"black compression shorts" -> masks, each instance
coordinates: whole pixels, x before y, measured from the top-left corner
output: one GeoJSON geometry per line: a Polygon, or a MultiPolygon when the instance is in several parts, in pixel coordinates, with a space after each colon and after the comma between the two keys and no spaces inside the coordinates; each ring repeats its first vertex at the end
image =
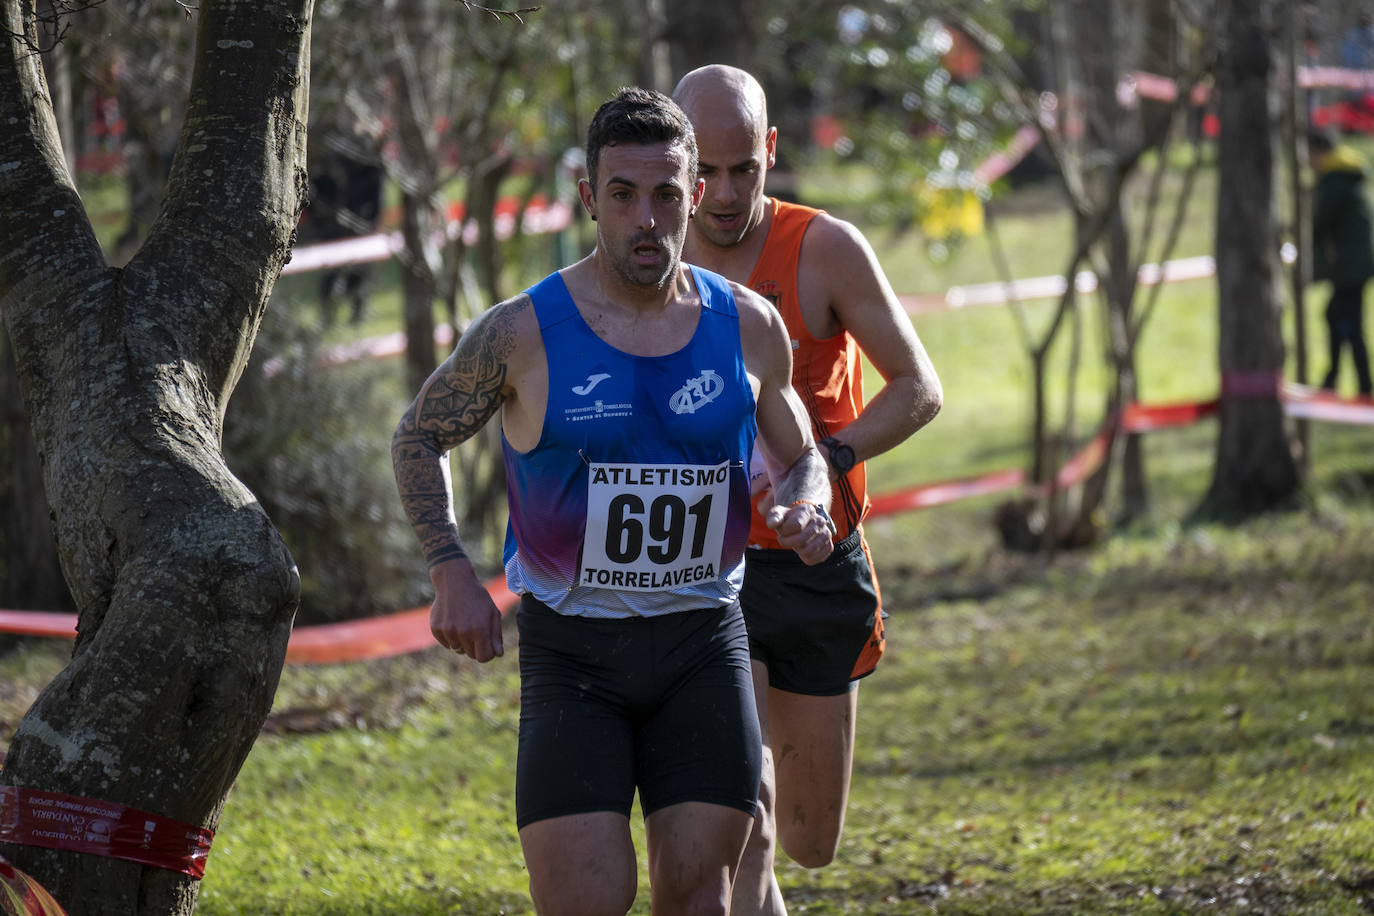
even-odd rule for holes
{"type": "Polygon", "coordinates": [[[676,803],[695,801],[723,805],[755,813],[762,754],[745,629],[739,606],[679,612],[655,617],[605,620],[560,615],[526,594],[518,610],[521,711],[516,783],[517,824],[520,828],[542,819],[598,811],[614,811],[629,817],[637,787],[644,816],[676,803]]]}
{"type": "Polygon", "coordinates": [[[816,566],[806,566],[792,550],[754,549],[746,550],[746,574],[740,598],[748,628],[751,656],[767,666],[770,687],[815,697],[846,694],[856,680],[873,672],[885,648],[881,595],[861,527],[856,529],[836,545],[830,557],[816,566]]]}

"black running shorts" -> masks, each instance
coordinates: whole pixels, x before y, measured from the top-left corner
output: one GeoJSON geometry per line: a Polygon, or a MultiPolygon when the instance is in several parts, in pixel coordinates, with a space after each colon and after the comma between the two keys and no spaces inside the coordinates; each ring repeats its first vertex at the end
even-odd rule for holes
{"type": "Polygon", "coordinates": [[[748,627],[751,656],[767,666],[770,686],[787,692],[817,696],[843,695],[859,679],[873,672],[885,648],[881,595],[861,527],[856,529],[836,545],[830,557],[816,566],[806,566],[792,550],[754,549],[746,550],[746,573],[740,600],[748,627]]]}
{"type": "Polygon", "coordinates": [[[759,784],[762,753],[745,628],[739,606],[679,612],[655,617],[605,620],[560,615],[527,595],[518,609],[521,709],[516,781],[517,824],[520,828],[539,820],[594,811],[614,811],[629,817],[637,788],[644,817],[672,804],[693,801],[724,805],[754,814],[759,784]]]}

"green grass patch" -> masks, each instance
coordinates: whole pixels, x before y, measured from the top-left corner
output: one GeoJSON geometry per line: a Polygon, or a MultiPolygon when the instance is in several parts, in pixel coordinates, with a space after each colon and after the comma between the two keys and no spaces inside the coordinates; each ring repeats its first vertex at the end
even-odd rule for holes
{"type": "MultiPolygon", "coordinates": [[[[1374,535],[1374,503],[1352,495],[1337,505],[1266,519],[1238,529],[1158,523],[1117,536],[1097,551],[1065,555],[1052,567],[969,541],[963,560],[938,563],[925,547],[986,525],[986,506],[960,505],[875,524],[871,536],[889,611],[889,655],[862,688],[855,780],[845,840],[837,863],[819,872],[782,862],[779,875],[793,913],[1355,913],[1370,896],[1374,819],[1368,810],[1374,777],[1374,630],[1368,569],[1374,535]]],[[[202,894],[201,913],[529,913],[511,798],[519,692],[513,657],[479,668],[432,652],[385,662],[285,672],[275,721],[325,734],[268,734],[258,740],[226,808],[202,894]]],[[[1187,496],[1206,487],[1208,429],[1202,426],[1152,438],[1152,454],[1187,496]]],[[[647,886],[633,912],[647,914],[647,886]]]]}

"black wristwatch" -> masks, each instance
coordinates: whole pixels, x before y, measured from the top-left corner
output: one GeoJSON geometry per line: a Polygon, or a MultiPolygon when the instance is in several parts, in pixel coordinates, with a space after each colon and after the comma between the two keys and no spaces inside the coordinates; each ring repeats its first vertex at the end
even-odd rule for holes
{"type": "Polygon", "coordinates": [[[820,440],[820,444],[825,445],[828,450],[830,464],[841,478],[852,470],[856,463],[856,458],[853,448],[834,437],[827,437],[820,440]]]}

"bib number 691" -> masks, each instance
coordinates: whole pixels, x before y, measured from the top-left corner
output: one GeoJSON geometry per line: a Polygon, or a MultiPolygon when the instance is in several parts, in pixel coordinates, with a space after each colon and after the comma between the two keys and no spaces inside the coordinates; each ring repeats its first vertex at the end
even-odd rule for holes
{"type": "Polygon", "coordinates": [[[634,494],[626,493],[613,497],[609,506],[605,544],[606,556],[612,561],[624,564],[635,562],[643,550],[648,559],[657,565],[667,565],[678,559],[683,548],[687,517],[692,519],[692,539],[689,559],[700,559],[704,554],[710,513],[713,497],[708,493],[689,507],[683,499],[675,495],[665,494],[653,499],[646,509],[643,499],[634,494]],[[650,543],[644,551],[646,527],[650,543]]]}
{"type": "Polygon", "coordinates": [[[578,583],[618,589],[646,591],[676,588],[716,579],[723,549],[730,490],[729,463],[714,466],[592,463],[590,467],[586,525],[578,583]]]}

